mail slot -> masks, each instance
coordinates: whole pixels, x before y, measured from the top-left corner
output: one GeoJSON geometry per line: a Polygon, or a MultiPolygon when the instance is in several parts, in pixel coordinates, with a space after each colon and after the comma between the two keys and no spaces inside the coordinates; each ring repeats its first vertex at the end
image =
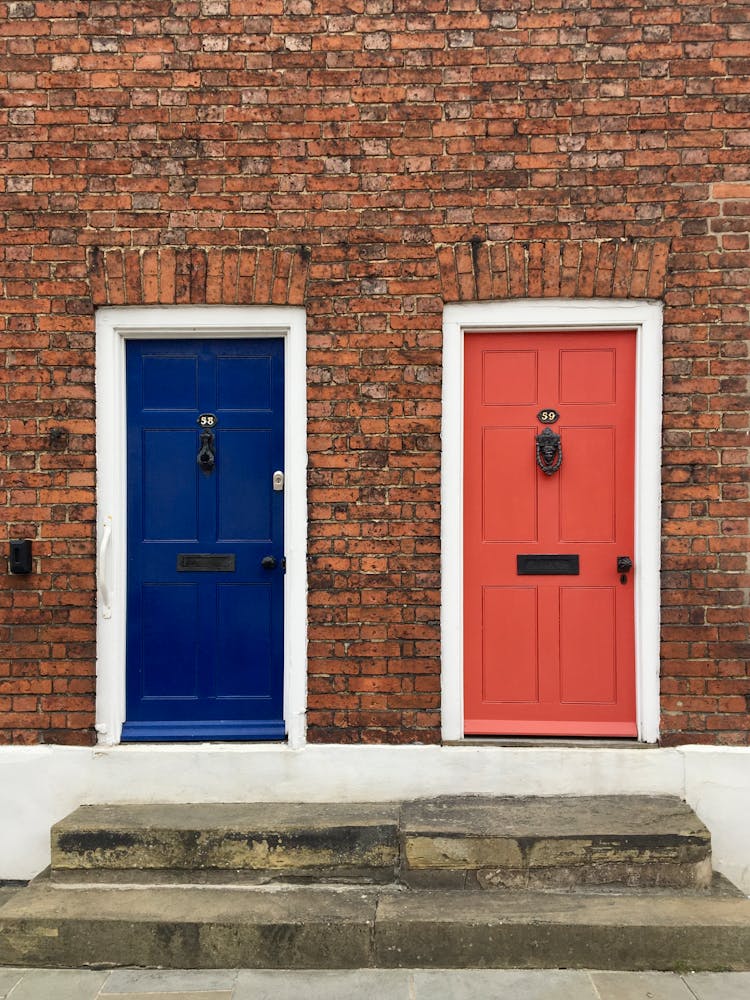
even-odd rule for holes
{"type": "Polygon", "coordinates": [[[579,575],[579,554],[517,554],[517,575],[579,575]]]}
{"type": "Polygon", "coordinates": [[[176,568],[178,572],[235,572],[235,554],[219,554],[189,553],[177,555],[177,564],[176,568]]]}

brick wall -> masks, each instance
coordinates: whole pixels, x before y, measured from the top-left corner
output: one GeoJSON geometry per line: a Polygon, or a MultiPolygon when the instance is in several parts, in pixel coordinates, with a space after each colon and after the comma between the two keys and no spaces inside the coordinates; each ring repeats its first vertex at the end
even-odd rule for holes
{"type": "Polygon", "coordinates": [[[0,400],[0,500],[4,514],[0,538],[33,537],[35,574],[5,578],[0,593],[0,742],[91,742],[94,671],[94,306],[110,302],[304,302],[308,315],[310,567],[309,734],[314,741],[437,741],[439,737],[439,455],[442,309],[445,301],[525,296],[657,296],[665,302],[663,741],[748,743],[748,302],[750,196],[747,8],[744,4],[654,0],[147,0],[132,2],[0,2],[0,400]]]}

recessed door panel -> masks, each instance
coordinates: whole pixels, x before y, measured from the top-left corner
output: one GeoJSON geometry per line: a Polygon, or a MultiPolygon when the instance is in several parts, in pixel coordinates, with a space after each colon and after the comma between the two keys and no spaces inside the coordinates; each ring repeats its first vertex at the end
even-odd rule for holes
{"type": "Polygon", "coordinates": [[[283,739],[283,600],[284,594],[283,491],[273,489],[273,473],[284,469],[284,345],[281,339],[252,340],[129,341],[127,345],[128,487],[128,592],[126,717],[123,740],[283,739]]]}
{"type": "Polygon", "coordinates": [[[198,535],[198,508],[197,483],[191,488],[185,482],[194,478],[194,467],[196,459],[195,435],[192,429],[150,428],[143,430],[142,441],[143,469],[142,485],[143,539],[162,540],[174,539],[195,540],[198,535]]]}
{"type": "Polygon", "coordinates": [[[143,699],[197,698],[199,693],[197,682],[199,622],[198,586],[194,584],[171,584],[165,585],[150,583],[141,588],[141,621],[139,654],[141,658],[141,694],[143,699]],[[179,629],[171,628],[174,620],[182,623],[179,629]]]}
{"type": "Polygon", "coordinates": [[[531,427],[488,427],[483,430],[482,485],[483,537],[485,541],[531,540],[536,538],[536,492],[533,471],[527,461],[529,450],[534,448],[534,433],[531,427]]]}
{"type": "Polygon", "coordinates": [[[487,405],[509,405],[533,401],[537,397],[538,381],[537,352],[532,349],[523,351],[507,348],[508,349],[487,350],[482,357],[483,374],[481,388],[482,401],[487,405]]]}
{"type": "Polygon", "coordinates": [[[269,356],[234,356],[220,357],[218,361],[218,394],[219,406],[223,409],[249,409],[270,411],[272,404],[273,380],[273,358],[269,356]]]}
{"type": "Polygon", "coordinates": [[[615,461],[616,431],[615,427],[565,427],[563,437],[564,458],[568,475],[559,478],[560,494],[560,540],[572,542],[613,542],[614,538],[618,498],[617,494],[615,461]]]}
{"type": "Polygon", "coordinates": [[[270,586],[261,584],[249,585],[231,585],[219,585],[217,592],[218,635],[217,656],[216,695],[220,698],[241,698],[270,699],[273,694],[273,685],[270,671],[271,655],[269,640],[272,633],[273,597],[270,586]]]}
{"type": "Polygon", "coordinates": [[[613,587],[561,587],[560,592],[560,664],[561,696],[563,702],[597,705],[614,703],[617,694],[616,673],[617,654],[616,647],[616,593],[613,587]]]}
{"type": "Polygon", "coordinates": [[[272,466],[273,433],[271,428],[259,428],[255,430],[231,429],[220,432],[217,436],[221,454],[221,473],[218,477],[218,538],[228,541],[235,538],[244,538],[259,541],[270,541],[273,528],[273,492],[269,483],[265,483],[268,488],[248,491],[243,486],[247,479],[260,483],[267,477],[272,466]]]}
{"type": "Polygon", "coordinates": [[[618,571],[618,557],[633,555],[634,527],[635,331],[510,333],[487,331],[465,335],[464,507],[464,697],[466,734],[636,736],[633,571],[618,571]]]}
{"type": "Polygon", "coordinates": [[[158,410],[162,409],[177,410],[194,409],[197,404],[198,382],[198,372],[197,357],[154,354],[142,354],[141,358],[142,372],[142,404],[144,409],[158,410]]]}
{"type": "Polygon", "coordinates": [[[536,588],[487,587],[483,593],[483,697],[486,702],[539,702],[537,595],[536,588]],[[512,669],[502,669],[502,663],[512,664],[512,669]],[[516,627],[508,629],[507,622],[514,622],[516,627]]]}
{"type": "Polygon", "coordinates": [[[599,349],[561,349],[560,354],[560,403],[612,403],[615,399],[616,354],[614,350],[607,348],[599,349]]]}

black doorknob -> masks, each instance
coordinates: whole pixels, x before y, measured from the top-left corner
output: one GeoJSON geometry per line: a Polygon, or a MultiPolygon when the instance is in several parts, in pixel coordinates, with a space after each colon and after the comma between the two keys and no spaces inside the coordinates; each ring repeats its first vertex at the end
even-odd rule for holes
{"type": "Polygon", "coordinates": [[[628,556],[617,556],[617,571],[620,573],[628,573],[633,567],[632,559],[628,556]]]}
{"type": "Polygon", "coordinates": [[[275,557],[271,555],[268,555],[262,558],[261,563],[262,568],[269,570],[275,569],[277,565],[277,561],[275,557]]]}

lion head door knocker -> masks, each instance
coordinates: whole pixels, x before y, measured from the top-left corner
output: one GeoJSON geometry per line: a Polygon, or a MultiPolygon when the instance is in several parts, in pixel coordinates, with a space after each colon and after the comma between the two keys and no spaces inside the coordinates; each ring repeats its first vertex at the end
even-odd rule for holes
{"type": "Polygon", "coordinates": [[[535,437],[536,447],[536,461],[538,466],[545,475],[550,476],[560,469],[562,461],[562,445],[560,435],[552,431],[550,427],[546,427],[543,431],[535,437]]]}

